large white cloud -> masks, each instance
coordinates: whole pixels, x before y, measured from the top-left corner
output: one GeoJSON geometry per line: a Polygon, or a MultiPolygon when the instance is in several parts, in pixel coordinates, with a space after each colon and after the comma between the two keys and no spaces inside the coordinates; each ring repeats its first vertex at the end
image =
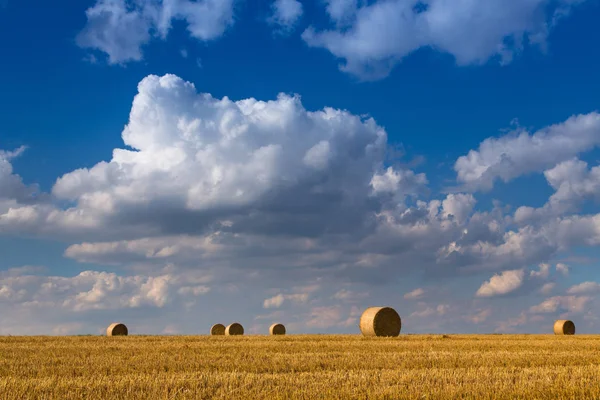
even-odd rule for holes
{"type": "Polygon", "coordinates": [[[565,16],[573,5],[583,1],[561,0],[533,0],[529,1],[479,0],[429,0],[425,1],[409,0],[381,0],[369,2],[361,2],[354,0],[328,0],[326,4],[326,11],[336,25],[335,29],[319,31],[311,27],[302,34],[304,39],[310,46],[326,48],[335,56],[344,60],[341,69],[367,79],[374,79],[386,76],[394,66],[406,56],[420,48],[428,47],[453,55],[458,65],[481,64],[493,57],[498,57],[502,63],[509,63],[515,54],[521,50],[526,39],[532,44],[545,45],[548,32],[560,16],[565,16]]]}
{"type": "Polygon", "coordinates": [[[64,210],[38,206],[15,208],[0,216],[0,229],[62,231],[72,234],[103,230],[106,237],[127,237],[210,232],[217,230],[270,234],[313,236],[325,233],[363,233],[385,203],[402,201],[405,195],[415,195],[427,181],[424,175],[391,167],[383,169],[387,143],[385,131],[371,119],[365,119],[341,110],[329,108],[314,112],[305,110],[297,96],[281,95],[273,101],[216,99],[208,94],[198,94],[194,85],[172,75],[146,77],[141,81],[130,114],[130,119],[122,134],[123,142],[133,150],[114,149],[112,161],[99,163],[92,168],[75,170],[59,178],[51,193],[59,200],[73,202],[77,206],[64,210]]]}
{"type": "MultiPolygon", "coordinates": [[[[574,245],[593,245],[599,241],[598,215],[555,217],[535,226],[524,225],[513,231],[510,218],[499,207],[489,212],[474,212],[476,201],[474,195],[457,193],[426,202],[418,199],[427,184],[426,175],[385,165],[386,133],[375,121],[330,108],[312,112],[304,109],[298,96],[281,95],[272,101],[219,99],[197,92],[195,86],[173,75],[149,76],[140,82],[128,123],[122,133],[123,143],[132,149],[114,149],[112,160],[71,172],[59,178],[51,191],[56,199],[74,204],[66,210],[49,204],[13,204],[0,213],[0,232],[38,234],[76,238],[83,243],[69,247],[65,255],[81,261],[120,264],[132,262],[222,263],[234,268],[240,257],[253,256],[245,265],[282,264],[300,269],[312,265],[344,268],[352,279],[386,280],[385,274],[395,276],[421,264],[425,271],[487,270],[498,271],[547,261],[551,256],[574,245]],[[408,196],[415,198],[410,207],[405,201],[408,196]],[[367,273],[364,267],[378,269],[367,273]]],[[[558,147],[579,150],[594,146],[597,115],[589,113],[526,137],[523,143],[542,147],[558,161],[565,154],[551,151],[558,147]],[[575,144],[555,146],[554,142],[575,144]]],[[[503,147],[509,154],[522,152],[513,141],[516,137],[499,139],[501,145],[482,145],[476,159],[492,160],[487,148],[503,147]]],[[[14,177],[11,169],[2,175],[14,177]]]]}
{"type": "MultiPolygon", "coordinates": [[[[545,264],[528,273],[527,267],[555,261],[556,255],[573,247],[600,244],[600,214],[572,215],[573,208],[541,218],[534,224],[516,223],[506,208],[497,204],[489,211],[476,210],[477,193],[455,193],[428,199],[426,175],[384,163],[388,146],[385,131],[373,120],[330,108],[307,112],[298,96],[282,95],[272,101],[219,99],[197,92],[193,85],[172,75],[147,77],[140,83],[123,136],[124,148],[114,150],[112,159],[59,177],[52,191],[55,202],[31,200],[30,190],[14,172],[11,162],[20,152],[0,152],[0,198],[0,233],[37,235],[68,240],[65,257],[81,262],[110,265],[127,270],[126,275],[95,271],[68,277],[20,277],[19,273],[1,274],[0,309],[4,316],[10,305],[47,311],[53,307],[82,314],[152,308],[166,316],[171,306],[186,304],[230,287],[254,314],[267,308],[270,314],[260,315],[250,329],[258,329],[273,311],[293,311],[296,329],[350,329],[356,321],[356,306],[395,301],[384,296],[397,284],[402,290],[392,289],[404,316],[419,318],[418,329],[458,329],[451,320],[479,321],[489,329],[509,330],[540,322],[535,318],[563,309],[579,309],[593,301],[570,297],[573,291],[593,291],[584,287],[567,291],[550,281],[569,269],[559,262],[555,271],[545,264]],[[504,294],[503,303],[518,295],[540,293],[556,296],[551,300],[521,316],[504,313],[498,326],[487,318],[495,295],[504,294]],[[477,286],[466,292],[474,303],[447,300],[435,282],[456,282],[465,273],[489,280],[474,297],[477,286]],[[418,291],[406,295],[416,301],[405,302],[402,294],[416,287],[426,288],[426,297],[418,291]],[[194,272],[211,277],[210,293],[206,281],[194,281],[194,272]],[[55,287],[59,291],[41,292],[42,285],[55,287]],[[332,319],[328,322],[316,315],[319,310],[332,319]],[[307,288],[318,277],[318,289],[307,288]],[[417,282],[422,278],[434,278],[434,282],[417,282]],[[467,310],[461,317],[454,311],[467,310]]],[[[576,160],[560,164],[563,153],[557,153],[545,176],[558,191],[574,182],[565,201],[593,191],[594,174],[576,160]]],[[[57,331],[75,330],[78,321],[63,319],[57,331]]],[[[566,132],[560,140],[571,140],[591,146],[585,134],[576,140],[566,132]]],[[[173,320],[160,330],[175,331],[173,320]]],[[[19,315],[9,312],[10,318],[19,321],[19,315]]]]}
{"type": "Polygon", "coordinates": [[[109,63],[113,64],[141,60],[143,56],[142,47],[150,41],[154,35],[164,39],[168,35],[173,20],[182,20],[186,22],[189,34],[196,39],[207,41],[220,37],[234,21],[234,0],[201,0],[197,1],[183,0],[97,0],[94,5],[86,10],[87,24],[77,37],[77,43],[84,48],[96,49],[107,54],[109,63]]]}

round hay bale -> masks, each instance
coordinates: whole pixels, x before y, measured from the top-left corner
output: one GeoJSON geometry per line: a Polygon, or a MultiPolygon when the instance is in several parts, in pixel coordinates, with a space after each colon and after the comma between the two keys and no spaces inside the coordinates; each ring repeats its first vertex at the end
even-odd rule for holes
{"type": "Polygon", "coordinates": [[[127,336],[128,334],[128,329],[124,324],[120,323],[113,323],[107,328],[106,332],[107,336],[127,336]]]}
{"type": "Polygon", "coordinates": [[[364,336],[398,336],[401,330],[401,318],[395,310],[389,307],[370,307],[364,311],[361,317],[359,326],[361,331],[364,336]]]}
{"type": "Polygon", "coordinates": [[[211,335],[225,335],[225,326],[222,324],[216,324],[212,326],[210,332],[211,335]]]}
{"type": "Polygon", "coordinates": [[[229,336],[236,335],[242,335],[244,334],[244,330],[242,325],[238,323],[233,323],[229,325],[228,325],[225,330],[225,335],[229,336]]]}
{"type": "Polygon", "coordinates": [[[573,322],[569,320],[557,320],[554,325],[554,333],[557,335],[574,335],[575,333],[575,326],[573,322]]]}
{"type": "Polygon", "coordinates": [[[269,329],[270,335],[285,335],[286,333],[286,329],[284,325],[279,323],[274,323],[276,324],[272,324],[269,329]]]}

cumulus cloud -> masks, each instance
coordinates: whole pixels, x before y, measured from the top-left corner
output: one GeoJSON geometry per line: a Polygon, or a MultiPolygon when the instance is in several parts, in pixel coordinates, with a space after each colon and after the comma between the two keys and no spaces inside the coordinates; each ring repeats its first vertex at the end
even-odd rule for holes
{"type": "Polygon", "coordinates": [[[365,79],[376,79],[384,77],[406,56],[421,48],[430,48],[452,55],[458,65],[483,64],[491,58],[497,58],[503,64],[511,62],[512,58],[523,49],[525,40],[534,45],[539,45],[544,49],[549,29],[558,20],[555,15],[565,16],[573,5],[577,3],[570,0],[543,0],[506,2],[501,0],[485,1],[469,1],[431,0],[425,1],[383,0],[368,2],[359,2],[355,0],[329,0],[325,2],[328,15],[336,25],[335,29],[320,31],[310,26],[301,36],[310,46],[324,48],[343,61],[341,69],[365,79]]]}
{"type": "Polygon", "coordinates": [[[558,311],[562,311],[576,313],[581,313],[585,311],[587,304],[593,299],[588,296],[575,296],[571,295],[569,296],[557,296],[549,298],[537,305],[531,307],[529,311],[532,313],[553,313],[558,311]]]}
{"type": "Polygon", "coordinates": [[[416,174],[413,170],[396,170],[390,166],[384,172],[375,174],[371,180],[371,185],[375,194],[391,194],[401,197],[396,200],[401,200],[402,197],[409,195],[416,195],[421,194],[428,183],[425,173],[420,173],[416,174]]]}
{"type": "Polygon", "coordinates": [[[264,300],[263,305],[264,308],[279,308],[283,303],[285,299],[283,295],[282,294],[278,294],[278,295],[272,297],[264,300]]]}
{"type": "MultiPolygon", "coordinates": [[[[459,157],[454,166],[458,181],[464,184],[464,189],[475,190],[490,190],[497,179],[507,182],[525,174],[543,171],[584,152],[591,150],[600,144],[600,114],[593,112],[588,114],[573,116],[564,122],[544,128],[532,134],[523,129],[518,129],[498,138],[487,138],[479,146],[478,150],[472,150],[465,156],[459,157]]],[[[555,184],[559,185],[564,176],[565,170],[573,168],[581,170],[581,164],[560,167],[546,174],[547,178],[555,184]]]]}
{"type": "Polygon", "coordinates": [[[294,303],[299,304],[305,303],[308,301],[310,294],[313,290],[312,288],[308,288],[303,292],[298,293],[284,294],[280,293],[270,298],[264,300],[263,304],[263,308],[267,309],[270,308],[277,308],[281,307],[286,300],[290,301],[294,303]]]}
{"type": "Polygon", "coordinates": [[[82,312],[92,310],[98,310],[136,308],[144,306],[163,307],[174,297],[181,296],[198,296],[206,293],[211,289],[205,285],[195,284],[193,279],[185,279],[181,276],[166,274],[154,276],[143,275],[122,276],[112,273],[96,271],[84,271],[73,277],[33,275],[0,276],[0,298],[5,302],[32,307],[56,307],[71,311],[82,312]]]}
{"type": "Polygon", "coordinates": [[[490,297],[507,294],[516,290],[523,284],[524,274],[524,270],[509,270],[493,276],[489,281],[483,283],[476,293],[476,297],[490,297]]]}
{"type": "Polygon", "coordinates": [[[371,119],[365,119],[341,110],[326,108],[320,111],[308,111],[303,108],[299,97],[283,95],[272,101],[216,99],[208,94],[198,94],[192,84],[172,75],[148,77],[141,81],[130,114],[130,119],[122,134],[123,142],[132,150],[114,149],[112,160],[68,173],[58,179],[52,190],[55,199],[76,203],[75,207],[66,210],[37,206],[15,208],[0,216],[0,229],[26,232],[34,230],[79,235],[104,230],[106,237],[132,237],[177,234],[197,234],[216,230],[249,233],[315,236],[324,233],[364,232],[386,202],[414,192],[426,179],[424,175],[392,168],[383,169],[387,133],[371,119]],[[406,177],[382,186],[378,177],[387,175],[406,177]]]}
{"type": "MultiPolygon", "coordinates": [[[[32,286],[5,283],[0,290],[2,301],[81,312],[149,307],[163,310],[178,301],[185,307],[200,296],[211,296],[215,282],[230,294],[248,289],[249,303],[273,310],[294,305],[297,328],[332,329],[355,326],[357,316],[348,314],[347,307],[360,299],[378,297],[372,286],[394,284],[410,273],[451,279],[466,273],[486,271],[491,278],[476,293],[478,305],[489,301],[483,298],[540,288],[544,295],[554,289],[544,285],[551,276],[550,260],[558,253],[576,246],[600,244],[600,215],[557,215],[534,224],[516,224],[505,208],[497,204],[489,211],[476,210],[476,193],[454,193],[422,201],[428,183],[425,175],[387,163],[385,156],[389,150],[385,130],[373,120],[331,108],[315,111],[305,110],[298,96],[281,95],[271,101],[218,99],[197,92],[193,85],[173,75],[149,76],[140,82],[123,135],[123,148],[114,149],[112,159],[64,174],[51,189],[54,202],[34,202],[12,189],[0,209],[0,233],[36,235],[69,240],[64,256],[80,262],[115,265],[134,269],[133,275],[121,276],[98,271],[71,278],[27,277],[32,286]],[[176,265],[184,270],[208,273],[215,281],[191,281],[170,270],[162,270],[163,265],[176,265]],[[60,303],[55,294],[33,296],[46,281],[61,282],[60,303]],[[339,304],[320,303],[317,286],[328,288],[322,297],[339,304]],[[305,284],[316,276],[323,280],[305,284]],[[326,317],[316,315],[321,306],[326,317]],[[533,271],[525,269],[539,264],[533,271]]],[[[426,297],[436,303],[416,305],[413,316],[448,316],[457,307],[437,298],[433,284],[426,297]]],[[[2,152],[1,182],[15,182],[11,161],[20,152],[2,152]]],[[[485,308],[466,312],[474,322],[487,319],[485,308]]],[[[554,300],[538,309],[558,309],[569,300],[554,300]]],[[[0,274],[1,279],[34,274],[25,270],[0,274]]],[[[403,295],[407,299],[423,297],[423,288],[403,295]]],[[[567,267],[557,263],[556,272],[567,271],[567,267]]]]}
{"type": "Polygon", "coordinates": [[[546,283],[541,287],[539,291],[543,294],[546,295],[552,292],[556,285],[557,284],[553,282],[550,282],[546,283]]]}
{"type": "Polygon", "coordinates": [[[600,292],[600,284],[592,281],[588,281],[571,287],[567,291],[568,294],[578,295],[581,294],[592,294],[600,292]]]}
{"type": "Polygon", "coordinates": [[[543,279],[548,277],[550,273],[550,264],[546,263],[542,263],[539,265],[539,269],[538,271],[534,271],[534,270],[530,271],[530,276],[536,278],[541,278],[543,279]]]}
{"type": "Polygon", "coordinates": [[[335,293],[332,297],[333,299],[343,301],[349,303],[361,301],[369,296],[369,292],[356,292],[351,290],[345,289],[341,289],[335,293]]]}
{"type": "Polygon", "coordinates": [[[422,310],[411,313],[409,317],[424,318],[435,316],[433,315],[441,316],[447,313],[450,308],[450,306],[446,304],[440,304],[435,307],[428,307],[422,310]]]}
{"type": "Polygon", "coordinates": [[[281,32],[290,32],[296,25],[303,13],[303,5],[297,0],[275,0],[272,5],[272,15],[269,19],[269,23],[278,26],[281,32]]]}
{"type": "Polygon", "coordinates": [[[343,313],[343,309],[339,306],[318,306],[320,307],[315,307],[310,310],[306,324],[306,326],[313,328],[328,328],[333,327],[342,323],[343,313]]]}
{"type": "Polygon", "coordinates": [[[567,276],[569,273],[569,266],[563,263],[557,263],[555,267],[557,272],[560,272],[563,276],[567,276]]]}
{"type": "Polygon", "coordinates": [[[508,332],[512,331],[517,327],[521,326],[528,322],[529,318],[526,312],[521,312],[518,317],[509,318],[506,320],[497,322],[497,327],[496,332],[508,332]]]}
{"type": "Polygon", "coordinates": [[[471,315],[465,317],[464,319],[474,324],[479,324],[487,320],[492,313],[492,309],[488,308],[487,309],[479,310],[475,313],[471,315]]]}
{"type": "Polygon", "coordinates": [[[12,151],[6,151],[0,150],[0,213],[6,211],[10,205],[22,204],[34,202],[38,200],[39,190],[37,185],[25,185],[20,176],[14,173],[11,161],[23,154],[26,148],[22,146],[12,151]]]}
{"type": "Polygon", "coordinates": [[[548,170],[543,172],[548,182],[555,192],[541,208],[535,208],[522,206],[517,209],[515,213],[515,220],[520,223],[533,223],[569,213],[578,211],[580,205],[587,200],[600,201],[600,167],[598,166],[588,169],[588,163],[576,159],[572,159],[560,163],[548,170]]]}
{"type": "Polygon", "coordinates": [[[143,56],[142,48],[154,37],[165,39],[170,31],[173,19],[186,21],[188,33],[195,39],[207,41],[220,37],[234,21],[234,0],[201,0],[197,1],[183,0],[174,1],[164,0],[141,0],[133,2],[126,0],[97,0],[95,4],[86,10],[87,22],[84,28],[77,36],[77,44],[83,48],[95,49],[107,54],[109,63],[116,64],[142,60],[143,56]]]}
{"type": "Polygon", "coordinates": [[[418,288],[414,290],[405,294],[403,297],[405,298],[403,299],[417,299],[422,298],[425,292],[422,288],[418,288]]]}
{"type": "Polygon", "coordinates": [[[326,11],[330,19],[335,22],[339,26],[345,26],[349,23],[357,8],[358,4],[358,0],[325,0],[326,7],[326,11]]]}

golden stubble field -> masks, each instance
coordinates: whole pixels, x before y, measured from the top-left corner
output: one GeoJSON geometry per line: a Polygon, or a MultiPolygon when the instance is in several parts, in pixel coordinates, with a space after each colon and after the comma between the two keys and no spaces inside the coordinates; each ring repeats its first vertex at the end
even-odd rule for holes
{"type": "Polygon", "coordinates": [[[508,335],[402,335],[396,338],[367,338],[357,335],[292,335],[281,337],[257,336],[227,337],[193,336],[139,336],[117,337],[84,336],[72,337],[0,337],[0,399],[9,399],[320,399],[600,399],[600,336],[508,335]]]}

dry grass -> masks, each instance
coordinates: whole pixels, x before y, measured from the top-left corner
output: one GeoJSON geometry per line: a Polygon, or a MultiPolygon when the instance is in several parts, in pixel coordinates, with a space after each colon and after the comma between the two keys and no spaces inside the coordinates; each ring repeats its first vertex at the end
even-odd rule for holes
{"type": "Polygon", "coordinates": [[[600,399],[600,336],[508,335],[464,335],[436,336],[404,335],[393,338],[375,338],[358,336],[192,336],[132,336],[123,337],[0,337],[0,399],[28,399],[222,399],[228,398],[311,399],[600,399]]]}

